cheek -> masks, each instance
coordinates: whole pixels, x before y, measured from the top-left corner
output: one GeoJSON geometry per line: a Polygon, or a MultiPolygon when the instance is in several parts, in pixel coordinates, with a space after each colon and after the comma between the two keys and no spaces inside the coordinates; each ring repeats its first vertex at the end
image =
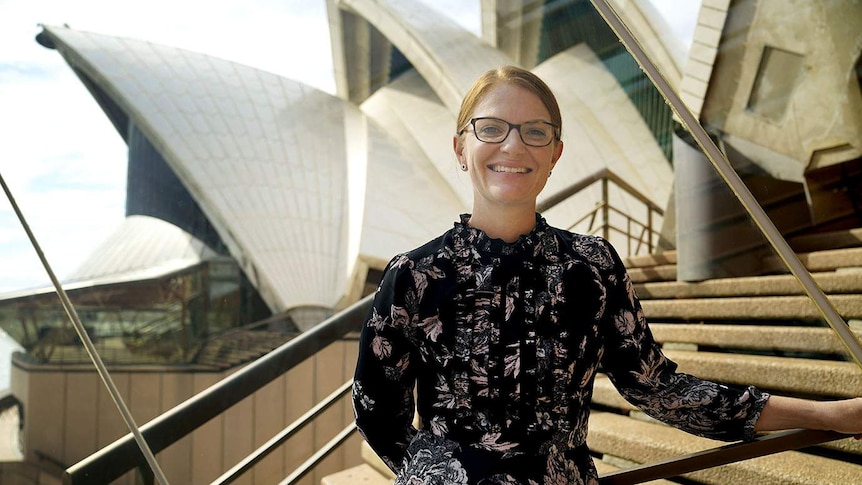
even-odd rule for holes
{"type": "Polygon", "coordinates": [[[493,145],[474,143],[467,143],[462,153],[463,153],[465,160],[480,162],[487,158],[493,151],[493,145]]]}

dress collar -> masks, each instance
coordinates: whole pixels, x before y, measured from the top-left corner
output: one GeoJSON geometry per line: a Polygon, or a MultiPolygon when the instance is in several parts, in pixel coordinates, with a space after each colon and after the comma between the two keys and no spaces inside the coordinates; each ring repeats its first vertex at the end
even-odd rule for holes
{"type": "Polygon", "coordinates": [[[536,213],[536,223],[534,227],[529,233],[523,234],[516,241],[509,243],[501,239],[491,237],[483,230],[473,227],[468,224],[471,214],[461,214],[459,221],[454,224],[455,236],[464,245],[473,247],[480,253],[505,256],[519,253],[536,254],[544,245],[540,243],[550,235],[549,226],[546,221],[540,214],[536,213]]]}

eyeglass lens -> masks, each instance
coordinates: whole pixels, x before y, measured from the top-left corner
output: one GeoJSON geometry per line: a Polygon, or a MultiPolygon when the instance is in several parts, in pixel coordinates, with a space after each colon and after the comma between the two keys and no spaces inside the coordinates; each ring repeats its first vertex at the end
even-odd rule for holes
{"type": "Polygon", "coordinates": [[[495,118],[476,118],[472,120],[476,137],[481,141],[492,143],[499,143],[506,139],[511,129],[517,128],[523,142],[528,145],[541,147],[547,145],[553,140],[555,133],[553,125],[543,121],[535,121],[524,123],[520,125],[515,125],[503,120],[495,118]]]}

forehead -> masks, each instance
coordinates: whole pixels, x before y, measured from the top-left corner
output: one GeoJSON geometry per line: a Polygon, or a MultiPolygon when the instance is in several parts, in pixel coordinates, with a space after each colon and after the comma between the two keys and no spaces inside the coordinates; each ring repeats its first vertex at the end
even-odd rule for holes
{"type": "Polygon", "coordinates": [[[531,120],[550,120],[550,115],[540,98],[528,90],[515,84],[503,82],[497,84],[490,89],[476,105],[471,117],[495,117],[516,123],[531,120]]]}

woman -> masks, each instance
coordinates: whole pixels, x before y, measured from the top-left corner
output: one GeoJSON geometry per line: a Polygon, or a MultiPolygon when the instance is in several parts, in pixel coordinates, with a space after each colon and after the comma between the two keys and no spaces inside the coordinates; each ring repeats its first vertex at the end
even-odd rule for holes
{"type": "Polygon", "coordinates": [[[470,175],[474,195],[473,210],[442,236],[410,252],[398,255],[388,264],[363,329],[353,391],[357,426],[370,445],[397,475],[396,483],[485,484],[564,484],[597,483],[597,475],[585,442],[594,377],[600,365],[624,396],[652,416],[691,433],[723,440],[751,439],[757,431],[794,427],[808,427],[862,433],[862,399],[820,404],[771,396],[754,387],[733,388],[676,372],[676,364],[666,359],[652,336],[621,259],[605,240],[552,228],[536,211],[536,201],[562,151],[560,110],[546,83],[528,71],[509,66],[486,72],[474,84],[462,103],[453,144],[460,168],[470,175]],[[413,428],[415,384],[421,429],[413,428]]]}

